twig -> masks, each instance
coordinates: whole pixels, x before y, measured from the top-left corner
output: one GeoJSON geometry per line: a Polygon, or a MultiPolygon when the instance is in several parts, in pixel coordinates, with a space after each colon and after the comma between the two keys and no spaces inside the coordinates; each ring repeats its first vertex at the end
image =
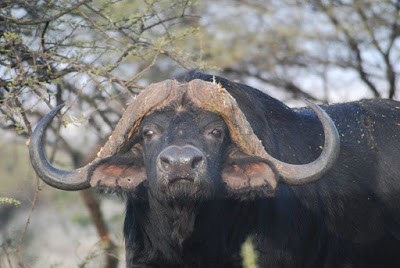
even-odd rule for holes
{"type": "Polygon", "coordinates": [[[8,264],[10,268],[12,268],[13,265],[12,264],[10,257],[10,255],[7,250],[7,248],[4,244],[2,246],[4,254],[5,253],[8,264]]]}
{"type": "Polygon", "coordinates": [[[21,103],[17,97],[16,97],[14,101],[15,101],[16,106],[19,107],[21,116],[22,116],[24,123],[28,131],[29,136],[33,135],[32,134],[32,128],[30,122],[27,118],[25,111],[23,109],[22,103],[21,103]]]}
{"type": "Polygon", "coordinates": [[[85,203],[91,215],[91,217],[95,226],[103,247],[104,247],[104,251],[106,260],[105,263],[104,268],[114,268],[118,266],[119,260],[117,256],[117,248],[110,236],[109,231],[105,222],[98,202],[93,196],[90,190],[84,190],[80,192],[81,196],[85,203]]]}
{"type": "Polygon", "coordinates": [[[46,22],[41,35],[41,43],[43,54],[46,50],[45,43],[45,34],[50,24],[50,22],[46,22]]]}
{"type": "Polygon", "coordinates": [[[16,250],[16,254],[18,259],[18,263],[20,267],[25,268],[26,266],[23,260],[23,252],[22,247],[23,241],[25,237],[34,210],[39,197],[39,193],[41,190],[41,182],[37,176],[36,177],[36,187],[32,202],[31,203],[31,208],[26,222],[22,233],[19,238],[16,250]]]}
{"type": "Polygon", "coordinates": [[[76,4],[55,15],[43,19],[29,20],[18,20],[11,17],[9,17],[1,16],[0,18],[6,21],[10,21],[18,25],[34,25],[43,23],[47,23],[57,19],[63,16],[80,7],[80,6],[92,1],[93,0],[84,0],[84,1],[76,3],[76,4]]]}

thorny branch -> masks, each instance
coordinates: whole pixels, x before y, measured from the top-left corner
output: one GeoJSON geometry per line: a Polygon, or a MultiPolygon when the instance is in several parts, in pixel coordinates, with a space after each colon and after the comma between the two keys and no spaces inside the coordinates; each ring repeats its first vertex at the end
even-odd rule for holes
{"type": "Polygon", "coordinates": [[[0,21],[8,21],[12,23],[14,23],[18,25],[35,25],[44,23],[48,23],[52,21],[54,21],[67,14],[77,9],[81,6],[92,1],[93,0],[85,0],[81,2],[78,2],[75,4],[67,8],[61,12],[52,16],[47,17],[47,18],[32,20],[19,20],[12,17],[0,16],[0,21]]]}

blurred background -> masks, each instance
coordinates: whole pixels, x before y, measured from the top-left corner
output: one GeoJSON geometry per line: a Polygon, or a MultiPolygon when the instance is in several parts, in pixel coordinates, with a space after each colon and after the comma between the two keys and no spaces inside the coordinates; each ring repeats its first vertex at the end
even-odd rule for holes
{"type": "Polygon", "coordinates": [[[61,116],[52,125],[47,136],[48,156],[58,167],[69,168],[81,166],[92,159],[104,140],[109,136],[127,104],[147,85],[177,76],[186,70],[199,69],[253,86],[291,106],[301,106],[304,97],[319,103],[331,103],[358,100],[364,98],[385,98],[400,99],[399,85],[400,59],[400,0],[311,0],[307,1],[285,0],[174,0],[1,0],[0,5],[0,267],[124,267],[124,249],[122,231],[125,203],[118,196],[91,191],[65,192],[51,188],[38,179],[30,166],[28,151],[29,138],[38,120],[57,104],[66,103],[61,116]]]}

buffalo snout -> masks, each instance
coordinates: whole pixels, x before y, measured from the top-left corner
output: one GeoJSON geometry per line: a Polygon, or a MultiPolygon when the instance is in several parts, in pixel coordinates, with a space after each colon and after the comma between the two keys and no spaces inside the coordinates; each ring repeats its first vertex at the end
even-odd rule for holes
{"type": "Polygon", "coordinates": [[[160,176],[168,183],[173,183],[179,181],[188,181],[195,182],[200,176],[200,175],[206,171],[206,158],[203,152],[197,148],[191,145],[178,146],[176,145],[171,145],[164,149],[159,155],[157,161],[157,170],[160,176]]]}

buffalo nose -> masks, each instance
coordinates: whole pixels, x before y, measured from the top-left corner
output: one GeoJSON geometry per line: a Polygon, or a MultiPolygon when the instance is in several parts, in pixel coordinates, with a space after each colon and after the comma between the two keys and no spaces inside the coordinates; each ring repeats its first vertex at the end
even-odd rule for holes
{"type": "Polygon", "coordinates": [[[200,169],[204,166],[205,159],[204,155],[200,150],[193,146],[189,145],[182,146],[184,147],[176,146],[170,146],[166,148],[160,153],[158,161],[159,170],[163,172],[167,172],[172,179],[177,178],[189,178],[195,175],[192,173],[200,169]]]}

